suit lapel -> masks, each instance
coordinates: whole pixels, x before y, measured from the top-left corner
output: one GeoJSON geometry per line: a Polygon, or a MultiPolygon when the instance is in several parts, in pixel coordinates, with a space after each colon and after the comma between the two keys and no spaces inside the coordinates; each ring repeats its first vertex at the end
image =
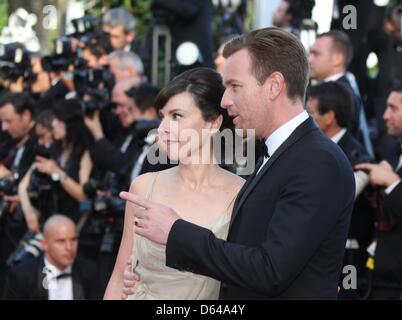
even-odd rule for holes
{"type": "Polygon", "coordinates": [[[393,149],[391,153],[390,154],[389,161],[391,165],[394,169],[396,169],[399,163],[399,161],[401,153],[401,143],[398,139],[398,141],[393,147],[393,149]]]}
{"type": "Polygon", "coordinates": [[[84,290],[82,284],[81,277],[80,279],[79,273],[76,267],[76,263],[75,265],[74,263],[72,271],[73,291],[73,299],[76,300],[83,300],[85,299],[84,290]]]}
{"type": "Polygon", "coordinates": [[[37,277],[37,286],[36,284],[37,291],[35,299],[44,300],[48,300],[49,298],[49,294],[48,289],[45,288],[45,280],[46,272],[44,272],[44,268],[45,266],[44,261],[44,257],[42,256],[39,263],[38,262],[37,277]]]}
{"type": "MultiPolygon", "coordinates": [[[[240,209],[247,198],[251,192],[258,183],[263,177],[272,165],[282,154],[286,150],[306,134],[312,130],[318,129],[316,125],[310,116],[309,118],[296,128],[294,132],[282,144],[274,153],[265,164],[257,176],[255,172],[251,178],[246,182],[244,186],[239,193],[235,203],[231,219],[230,227],[232,225],[240,209]]],[[[259,169],[257,167],[256,171],[259,169]]]]}

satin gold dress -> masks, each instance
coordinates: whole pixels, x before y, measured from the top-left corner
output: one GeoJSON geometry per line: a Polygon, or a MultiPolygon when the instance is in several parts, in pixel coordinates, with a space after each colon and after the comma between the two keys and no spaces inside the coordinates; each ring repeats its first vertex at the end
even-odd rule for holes
{"type": "MultiPolygon", "coordinates": [[[[133,294],[128,297],[129,300],[150,300],[154,299],[161,300],[183,300],[187,299],[194,300],[198,299],[205,300],[218,299],[220,282],[211,278],[189,272],[180,271],[166,266],[166,259],[165,252],[166,246],[157,244],[134,233],[134,241],[132,257],[133,266],[135,266],[134,272],[140,275],[140,281],[135,285],[133,294]]],[[[202,226],[210,229],[217,238],[226,239],[229,227],[231,214],[230,209],[233,199],[228,206],[225,212],[219,215],[207,225],[202,226]]],[[[149,199],[152,193],[153,187],[158,174],[156,172],[149,180],[146,194],[146,198],[149,199]]]]}

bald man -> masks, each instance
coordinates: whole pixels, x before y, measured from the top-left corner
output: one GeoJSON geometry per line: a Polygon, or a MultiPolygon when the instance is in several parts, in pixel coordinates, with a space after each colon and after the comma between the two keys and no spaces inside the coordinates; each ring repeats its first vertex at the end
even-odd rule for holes
{"type": "Polygon", "coordinates": [[[10,269],[7,278],[3,298],[8,299],[62,300],[71,300],[94,299],[99,298],[98,281],[96,267],[90,263],[76,258],[78,246],[77,230],[73,221],[69,218],[63,215],[53,215],[46,222],[43,229],[43,236],[42,245],[44,250],[44,254],[37,258],[33,258],[18,265],[10,269]]]}

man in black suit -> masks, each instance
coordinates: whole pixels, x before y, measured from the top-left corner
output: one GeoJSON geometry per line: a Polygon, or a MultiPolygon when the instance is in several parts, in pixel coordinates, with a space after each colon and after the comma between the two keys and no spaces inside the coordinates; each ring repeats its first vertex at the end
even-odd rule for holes
{"type": "Polygon", "coordinates": [[[183,220],[171,209],[133,194],[121,193],[122,198],[137,204],[146,210],[134,210],[137,218],[135,232],[155,242],[166,245],[166,266],[209,276],[221,281],[220,299],[306,299],[310,298],[336,299],[338,285],[355,192],[353,173],[347,158],[337,146],[322,134],[304,109],[303,104],[308,78],[308,62],[303,46],[295,36],[281,29],[267,28],[251,32],[233,40],[224,47],[224,55],[227,59],[225,66],[224,79],[226,88],[221,105],[226,108],[238,129],[255,129],[255,137],[265,139],[268,151],[263,163],[249,179],[240,192],[235,202],[227,241],[216,238],[211,231],[183,220]]]}
{"type": "Polygon", "coordinates": [[[348,127],[349,132],[356,138],[364,142],[367,150],[371,152],[372,148],[365,125],[365,116],[362,124],[363,111],[363,105],[360,97],[358,88],[354,77],[347,69],[352,59],[353,55],[352,45],[348,36],[343,32],[338,30],[334,30],[323,34],[319,35],[310,50],[309,56],[310,74],[311,79],[320,82],[336,81],[346,86],[350,91],[353,97],[354,106],[352,118],[348,127]]]}
{"type": "MultiPolygon", "coordinates": [[[[37,141],[34,135],[34,116],[35,104],[27,93],[19,93],[5,92],[0,99],[0,121],[3,131],[7,133],[11,147],[5,158],[3,158],[0,164],[0,177],[12,181],[15,187],[19,185],[18,184],[30,167],[34,160],[36,151],[37,141]]],[[[2,230],[0,233],[0,288],[3,284],[7,257],[13,252],[15,245],[19,241],[26,229],[23,213],[19,208],[19,196],[16,194],[4,194],[0,191],[0,198],[8,203],[9,209],[1,217],[0,225],[2,230]]]]}
{"type": "MultiPolygon", "coordinates": [[[[315,120],[323,133],[340,147],[347,157],[352,166],[366,162],[372,162],[373,160],[362,145],[348,132],[347,128],[352,117],[353,103],[350,93],[342,84],[332,81],[319,84],[310,88],[308,94],[309,97],[306,104],[308,112],[315,120]]],[[[357,298],[364,295],[365,285],[361,284],[367,279],[367,274],[366,263],[368,256],[366,249],[373,239],[376,213],[366,194],[368,193],[367,187],[369,180],[368,174],[360,170],[354,171],[356,186],[355,203],[347,242],[344,262],[344,266],[351,265],[356,268],[359,282],[357,284],[357,291],[349,288],[341,288],[339,297],[344,298],[357,298]]]]}
{"type": "Polygon", "coordinates": [[[77,232],[74,222],[65,216],[59,215],[54,215],[44,224],[44,237],[43,241],[44,255],[37,258],[30,259],[10,269],[4,290],[4,299],[29,299],[52,300],[69,300],[92,299],[100,298],[100,294],[98,290],[98,280],[96,270],[93,265],[85,261],[76,258],[78,245],[77,232]]]}
{"type": "MultiPolygon", "coordinates": [[[[395,147],[391,149],[387,158],[378,164],[360,164],[355,167],[361,170],[367,170],[371,184],[383,189],[384,197],[379,216],[377,235],[376,241],[372,247],[372,253],[374,257],[373,286],[370,298],[376,299],[401,299],[402,295],[402,226],[401,222],[402,202],[402,186],[401,181],[402,173],[401,142],[400,140],[395,147]]],[[[383,117],[386,123],[388,135],[402,139],[402,86],[400,82],[393,89],[388,98],[385,112],[383,117]]]]}

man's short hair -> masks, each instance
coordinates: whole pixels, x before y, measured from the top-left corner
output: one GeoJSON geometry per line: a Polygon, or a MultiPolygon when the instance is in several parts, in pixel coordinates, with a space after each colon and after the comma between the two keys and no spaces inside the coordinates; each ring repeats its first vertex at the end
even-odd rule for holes
{"type": "Polygon", "coordinates": [[[129,51],[118,50],[111,52],[109,55],[109,60],[115,58],[119,59],[119,67],[121,70],[128,69],[135,69],[139,74],[143,74],[144,72],[144,67],[141,59],[138,55],[133,52],[129,51]]]}
{"type": "Polygon", "coordinates": [[[304,99],[308,80],[309,67],[305,50],[301,42],[295,36],[288,32],[278,28],[262,28],[242,35],[233,39],[225,45],[223,53],[224,57],[227,58],[239,50],[246,49],[250,53],[252,73],[259,83],[263,84],[269,76],[274,72],[280,72],[284,77],[287,86],[288,96],[292,99],[299,98],[304,99]]]}
{"type": "Polygon", "coordinates": [[[394,92],[402,93],[402,81],[398,80],[394,80],[392,83],[391,90],[391,92],[396,91],[394,92]]]}
{"type": "Polygon", "coordinates": [[[318,112],[321,116],[328,112],[333,111],[335,115],[335,118],[338,125],[343,128],[347,128],[348,127],[353,116],[353,109],[354,107],[352,95],[349,89],[342,84],[337,82],[331,81],[330,82],[326,82],[310,87],[308,94],[309,98],[313,98],[317,99],[318,105],[318,112]]]}
{"type": "Polygon", "coordinates": [[[134,31],[136,24],[135,20],[132,14],[126,10],[122,8],[115,8],[108,10],[105,14],[102,19],[102,25],[105,26],[113,28],[119,26],[123,26],[123,28],[124,32],[128,33],[129,32],[134,32],[134,31]]]}
{"type": "Polygon", "coordinates": [[[149,109],[155,107],[155,101],[157,96],[160,90],[155,86],[151,84],[147,83],[143,83],[133,87],[126,92],[127,95],[134,100],[135,103],[142,113],[146,112],[149,109]]]}
{"type": "Polygon", "coordinates": [[[332,50],[333,50],[342,54],[345,58],[345,68],[347,68],[351,62],[353,58],[353,49],[352,44],[348,35],[345,33],[339,30],[331,30],[331,31],[321,34],[317,36],[317,39],[326,36],[326,37],[330,37],[332,41],[332,50]]]}
{"type": "Polygon", "coordinates": [[[21,114],[26,110],[30,111],[33,116],[36,108],[36,107],[34,102],[28,93],[25,92],[21,93],[10,92],[6,92],[0,96],[0,108],[4,107],[5,105],[10,104],[13,106],[16,113],[21,114]]]}

